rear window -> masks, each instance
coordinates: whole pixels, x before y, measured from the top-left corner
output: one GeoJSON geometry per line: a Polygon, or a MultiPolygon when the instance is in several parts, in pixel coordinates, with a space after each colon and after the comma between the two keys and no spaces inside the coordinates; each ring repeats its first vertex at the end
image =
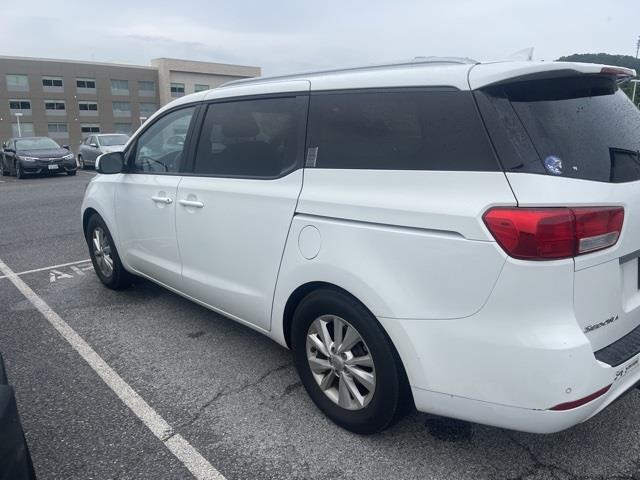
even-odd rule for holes
{"type": "Polygon", "coordinates": [[[495,171],[500,169],[483,126],[471,93],[452,90],[426,91],[344,92],[315,94],[311,96],[310,105],[306,165],[311,167],[337,169],[495,171]]]}
{"type": "Polygon", "coordinates": [[[568,78],[526,81],[490,87],[477,92],[478,103],[505,170],[514,172],[541,173],[581,179],[615,183],[629,182],[640,179],[640,112],[610,78],[599,76],[584,76],[568,78]]]}

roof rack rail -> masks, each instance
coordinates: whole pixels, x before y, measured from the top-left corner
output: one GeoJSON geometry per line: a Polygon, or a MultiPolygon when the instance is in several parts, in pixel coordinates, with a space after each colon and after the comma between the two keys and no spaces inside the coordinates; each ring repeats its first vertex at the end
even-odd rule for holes
{"type": "Polygon", "coordinates": [[[292,74],[256,77],[244,79],[233,80],[222,85],[218,88],[243,84],[259,83],[265,81],[292,79],[313,75],[343,72],[350,72],[364,70],[369,70],[381,68],[403,66],[409,66],[419,64],[473,64],[480,63],[475,60],[464,57],[448,57],[426,56],[417,56],[408,61],[402,61],[379,64],[374,64],[359,66],[310,71],[292,74]]]}

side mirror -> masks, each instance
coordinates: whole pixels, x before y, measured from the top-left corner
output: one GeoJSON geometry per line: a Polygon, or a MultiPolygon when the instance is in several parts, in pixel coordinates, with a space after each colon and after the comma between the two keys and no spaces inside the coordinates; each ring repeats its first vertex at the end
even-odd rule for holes
{"type": "Polygon", "coordinates": [[[98,173],[105,174],[113,174],[122,173],[124,166],[124,156],[123,152],[111,152],[100,155],[97,159],[95,165],[95,169],[98,173]]]}
{"type": "Polygon", "coordinates": [[[91,143],[90,146],[94,148],[98,148],[98,145],[95,143],[91,143]]]}
{"type": "Polygon", "coordinates": [[[62,145],[62,148],[69,150],[69,145],[62,145]]]}

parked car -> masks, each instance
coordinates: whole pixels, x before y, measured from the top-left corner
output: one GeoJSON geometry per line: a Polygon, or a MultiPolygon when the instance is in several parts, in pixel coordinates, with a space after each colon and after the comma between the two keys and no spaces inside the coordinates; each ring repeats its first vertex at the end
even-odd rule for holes
{"type": "Polygon", "coordinates": [[[545,433],[562,430],[592,417],[640,381],[640,292],[638,279],[640,248],[640,114],[617,85],[635,74],[632,70],[601,65],[555,62],[475,62],[464,59],[425,59],[419,62],[242,81],[173,101],[150,118],[122,151],[98,157],[99,176],[88,185],[82,207],[83,228],[97,276],[109,289],[125,288],[133,275],[144,277],[264,334],[290,349],[304,386],[316,405],[337,424],[357,433],[371,433],[386,428],[414,403],[419,411],[518,430],[545,433]],[[182,149],[165,141],[186,130],[182,149]]]}
{"type": "Polygon", "coordinates": [[[3,432],[0,436],[0,479],[23,480],[35,480],[36,477],[29,450],[21,424],[16,403],[14,391],[8,382],[2,357],[0,354],[0,432],[3,432]]]}
{"type": "Polygon", "coordinates": [[[66,173],[71,176],[75,175],[77,166],[75,156],[69,150],[67,145],[61,147],[58,143],[47,137],[21,137],[9,139],[3,146],[1,160],[2,176],[14,175],[20,180],[28,174],[51,173],[66,173]]]}
{"type": "Polygon", "coordinates": [[[126,143],[129,139],[129,136],[125,134],[98,134],[89,136],[83,140],[79,147],[78,154],[78,162],[81,168],[85,169],[90,166],[95,166],[95,162],[98,156],[104,153],[118,151],[122,151],[126,143]]]}

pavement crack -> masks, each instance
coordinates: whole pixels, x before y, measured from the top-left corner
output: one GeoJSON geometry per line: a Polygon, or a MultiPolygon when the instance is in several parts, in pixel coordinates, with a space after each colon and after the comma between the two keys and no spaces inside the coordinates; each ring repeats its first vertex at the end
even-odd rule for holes
{"type": "MultiPolygon", "coordinates": [[[[260,376],[254,381],[246,383],[236,388],[230,389],[222,389],[218,392],[209,400],[200,406],[194,415],[188,420],[182,423],[180,427],[186,427],[191,425],[197,421],[208,408],[219,400],[220,398],[241,393],[259,384],[271,375],[292,366],[290,362],[285,364],[280,365],[269,370],[260,376]]],[[[295,382],[297,383],[285,387],[285,392],[282,396],[289,393],[301,382],[295,382]]]]}

